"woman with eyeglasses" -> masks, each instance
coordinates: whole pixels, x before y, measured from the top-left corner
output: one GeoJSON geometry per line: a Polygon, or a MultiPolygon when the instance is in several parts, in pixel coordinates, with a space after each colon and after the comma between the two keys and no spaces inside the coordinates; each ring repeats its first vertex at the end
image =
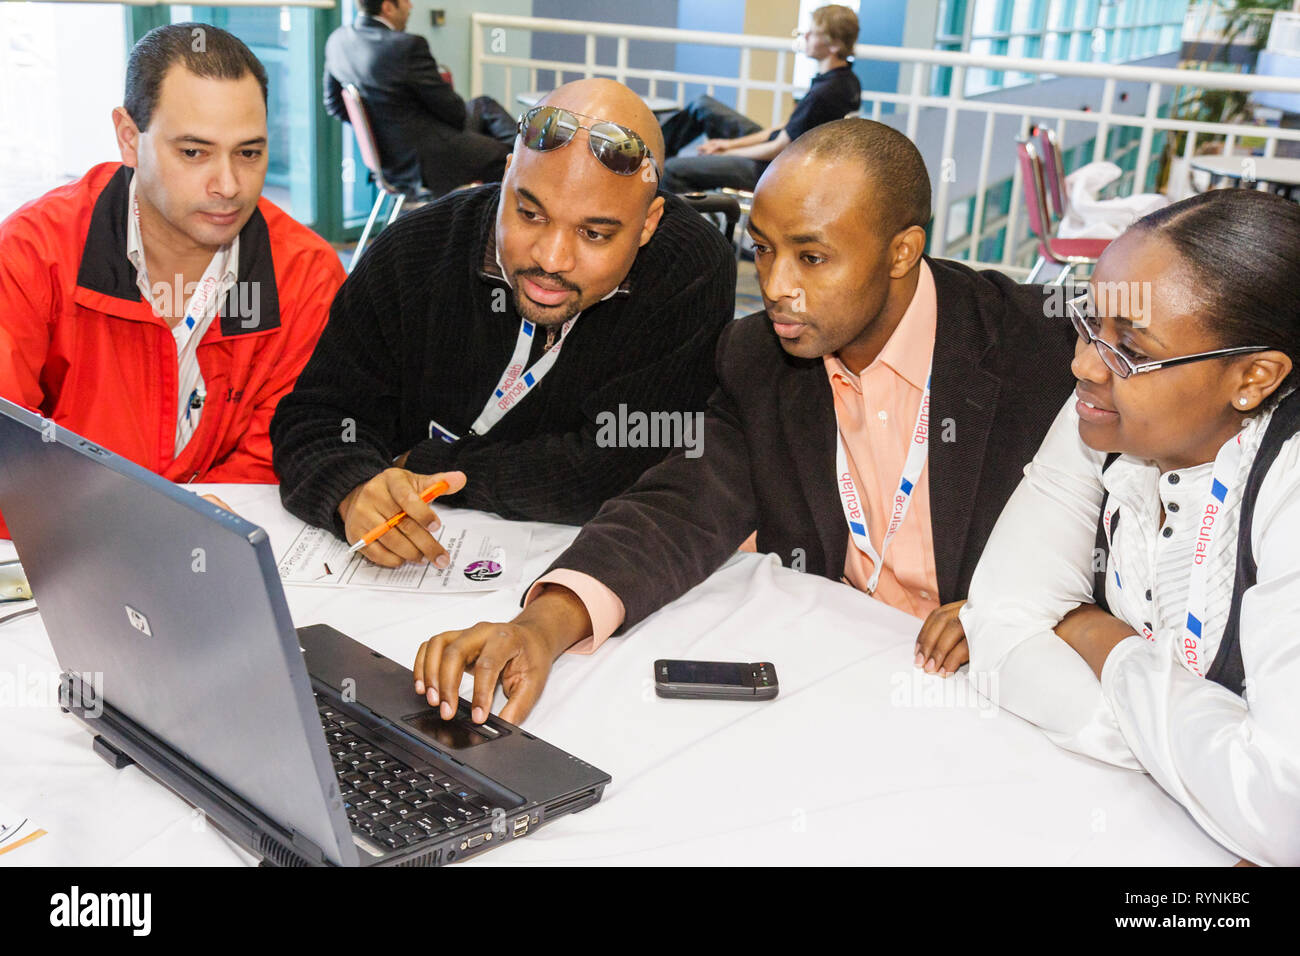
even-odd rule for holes
{"type": "Polygon", "coordinates": [[[1146,771],[1217,841],[1250,862],[1300,865],[1300,438],[1300,371],[1300,205],[1253,190],[1217,190],[1171,205],[1140,220],[1104,251],[1085,294],[1067,304],[1079,338],[1072,366],[1077,385],[1003,513],[986,547],[960,617],[969,644],[972,672],[987,674],[1001,706],[1039,725],[1059,745],[1110,763],[1146,771]]]}

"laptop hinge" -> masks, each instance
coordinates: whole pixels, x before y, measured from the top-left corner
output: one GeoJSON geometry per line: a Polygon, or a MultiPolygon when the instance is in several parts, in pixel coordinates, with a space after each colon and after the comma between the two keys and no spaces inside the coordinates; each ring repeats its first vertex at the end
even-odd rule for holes
{"type": "Polygon", "coordinates": [[[312,865],[319,865],[325,862],[325,856],[318,846],[308,838],[296,831],[290,831],[290,843],[299,854],[312,865]]]}
{"type": "Polygon", "coordinates": [[[115,770],[120,770],[135,763],[131,757],[111,744],[103,736],[97,735],[92,739],[92,749],[115,770]]]}

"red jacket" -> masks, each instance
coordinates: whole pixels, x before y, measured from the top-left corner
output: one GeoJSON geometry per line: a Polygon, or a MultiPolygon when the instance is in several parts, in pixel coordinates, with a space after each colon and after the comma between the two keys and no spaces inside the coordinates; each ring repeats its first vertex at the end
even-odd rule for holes
{"type": "Polygon", "coordinates": [[[268,428],[279,399],[291,390],[327,320],[330,304],[345,275],[337,254],[326,242],[264,198],[241,232],[237,283],[196,349],[208,397],[196,431],[179,456],[174,457],[178,380],[177,353],[173,332],[137,291],[135,270],[126,255],[127,194],[131,170],[116,162],[94,166],[84,177],[21,207],[0,225],[0,394],[171,480],[181,482],[275,482],[268,428]]]}

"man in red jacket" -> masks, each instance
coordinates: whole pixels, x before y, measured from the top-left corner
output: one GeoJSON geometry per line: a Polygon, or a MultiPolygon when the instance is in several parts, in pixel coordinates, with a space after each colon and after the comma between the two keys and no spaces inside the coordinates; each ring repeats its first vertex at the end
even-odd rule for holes
{"type": "Polygon", "coordinates": [[[176,482],[275,482],[267,430],[278,400],[290,391],[327,320],[330,303],[345,274],[331,246],[260,196],[267,168],[266,72],[244,44],[227,32],[203,24],[174,24],[153,29],[131,50],[124,105],[112,112],[123,163],[108,163],[20,208],[0,225],[0,394],[176,482]]]}

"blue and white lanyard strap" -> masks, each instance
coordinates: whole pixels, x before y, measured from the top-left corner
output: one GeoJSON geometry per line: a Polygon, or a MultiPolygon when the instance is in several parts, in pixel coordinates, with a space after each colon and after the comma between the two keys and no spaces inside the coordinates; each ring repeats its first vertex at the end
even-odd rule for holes
{"type": "Polygon", "coordinates": [[[221,269],[216,260],[222,256],[219,252],[210,263],[191,297],[182,320],[186,328],[192,331],[196,326],[201,325],[209,318],[209,311],[214,318],[220,306],[221,298],[220,294],[223,290],[223,277],[217,274],[221,269]]]}
{"type": "Polygon", "coordinates": [[[524,365],[528,358],[536,328],[532,322],[523,319],[511,360],[480,414],[471,426],[470,432],[479,436],[485,435],[520,401],[538,384],[554,365],[560,353],[565,340],[579,316],[575,316],[563,324],[558,342],[529,368],[525,370],[524,365]]]}
{"type": "MultiPolygon", "coordinates": [[[[218,260],[225,258],[219,251],[210,262],[188,303],[181,324],[185,330],[186,344],[192,336],[205,334],[209,323],[216,317],[226,285],[224,268],[218,260]]],[[[206,390],[200,373],[197,385],[184,400],[183,424],[178,426],[182,443],[188,443],[197,427],[206,399],[206,390]]],[[[178,340],[178,351],[184,348],[178,340]]]]}
{"type": "MultiPolygon", "coordinates": [[[[196,286],[185,309],[181,322],[186,330],[191,332],[209,318],[209,310],[214,318],[220,306],[224,292],[228,289],[227,276],[237,239],[213,255],[196,286]]],[[[140,227],[139,200],[135,193],[135,182],[133,179],[131,189],[133,200],[131,212],[133,219],[132,224],[137,243],[142,244],[139,234],[140,227]]],[[[145,295],[146,300],[153,304],[151,296],[145,295]]],[[[184,289],[178,289],[176,294],[183,295],[184,289]]]]}
{"type": "Polygon", "coordinates": [[[878,554],[873,546],[868,533],[865,506],[850,472],[843,435],[837,418],[837,488],[851,537],[855,546],[872,560],[874,569],[865,591],[870,595],[876,590],[887,550],[908,512],[914,491],[927,462],[931,387],[931,371],[927,370],[926,381],[903,469],[892,502],[891,516],[878,554]]]}
{"type": "Polygon", "coordinates": [[[1201,658],[1202,631],[1207,615],[1208,591],[1208,572],[1213,545],[1221,525],[1224,507],[1231,485],[1239,480],[1239,472],[1243,454],[1241,433],[1221,447],[1215,459],[1210,490],[1200,516],[1188,577],[1188,602],[1180,658],[1186,668],[1199,676],[1204,676],[1204,662],[1201,658]]]}

